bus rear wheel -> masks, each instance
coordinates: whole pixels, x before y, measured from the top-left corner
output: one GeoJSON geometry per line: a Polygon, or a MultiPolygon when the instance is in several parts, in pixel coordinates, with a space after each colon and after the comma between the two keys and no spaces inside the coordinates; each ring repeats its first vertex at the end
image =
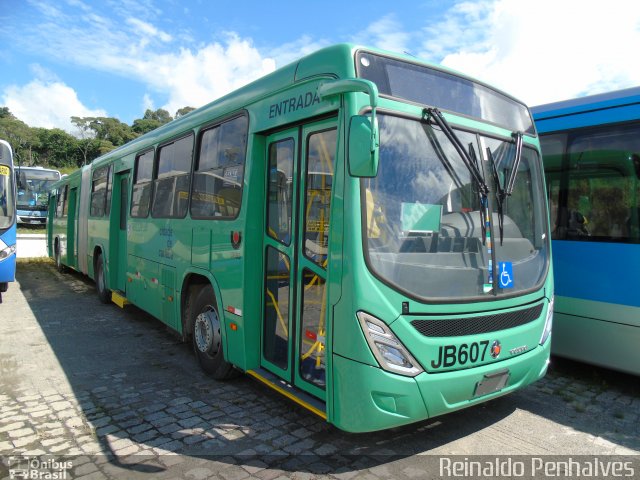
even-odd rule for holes
{"type": "Polygon", "coordinates": [[[57,270],[62,273],[66,270],[62,262],[60,248],[60,246],[58,240],[56,240],[55,245],[55,262],[57,270]]]}
{"type": "Polygon", "coordinates": [[[194,351],[201,367],[206,373],[218,380],[224,380],[234,377],[236,372],[232,364],[225,360],[222,341],[221,328],[221,322],[215,305],[213,288],[208,284],[195,293],[192,305],[189,310],[192,317],[190,321],[192,328],[191,333],[194,351]]]}
{"type": "Polygon", "coordinates": [[[97,293],[100,301],[105,304],[109,303],[111,299],[111,293],[106,286],[106,282],[105,275],[104,266],[101,253],[96,259],[95,270],[95,280],[97,293]]]}

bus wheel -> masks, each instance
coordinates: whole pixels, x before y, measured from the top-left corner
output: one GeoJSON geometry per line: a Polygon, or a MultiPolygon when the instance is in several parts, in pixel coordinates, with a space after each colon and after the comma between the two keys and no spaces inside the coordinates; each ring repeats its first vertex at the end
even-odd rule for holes
{"type": "Polygon", "coordinates": [[[102,259],[102,255],[98,255],[95,266],[95,278],[96,288],[100,301],[105,304],[110,302],[111,298],[111,292],[107,289],[106,284],[105,276],[104,267],[102,259]]]}
{"type": "Polygon", "coordinates": [[[62,273],[65,271],[65,267],[62,263],[60,249],[59,244],[56,240],[55,249],[55,262],[57,270],[62,273]]]}
{"type": "Polygon", "coordinates": [[[235,373],[233,365],[224,359],[221,331],[221,322],[214,304],[214,292],[211,286],[207,285],[198,292],[190,310],[192,317],[192,337],[194,350],[201,368],[215,379],[220,380],[231,378],[235,373]]]}
{"type": "Polygon", "coordinates": [[[0,282],[0,293],[6,292],[8,289],[8,282],[0,282]]]}

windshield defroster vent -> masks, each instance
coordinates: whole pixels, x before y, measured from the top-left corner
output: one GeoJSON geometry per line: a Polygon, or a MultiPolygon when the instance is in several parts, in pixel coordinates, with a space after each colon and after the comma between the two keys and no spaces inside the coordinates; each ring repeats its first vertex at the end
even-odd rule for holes
{"type": "Polygon", "coordinates": [[[414,320],[410,323],[423,335],[429,337],[453,337],[486,333],[513,328],[529,323],[539,318],[542,312],[543,304],[539,304],[529,308],[510,312],[477,317],[458,318],[452,319],[422,320],[414,320]]]}

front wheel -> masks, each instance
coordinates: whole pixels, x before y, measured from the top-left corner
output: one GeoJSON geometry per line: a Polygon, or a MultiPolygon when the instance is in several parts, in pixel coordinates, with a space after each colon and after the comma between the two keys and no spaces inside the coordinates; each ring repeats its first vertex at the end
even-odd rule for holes
{"type": "Polygon", "coordinates": [[[104,267],[102,257],[103,256],[99,254],[96,260],[95,271],[95,280],[97,293],[99,298],[102,303],[109,303],[111,299],[111,294],[110,290],[106,287],[106,283],[104,267]]]}
{"type": "Polygon", "coordinates": [[[0,282],[0,293],[2,293],[7,292],[8,288],[8,282],[0,282]]]}
{"type": "Polygon", "coordinates": [[[217,380],[224,380],[233,377],[235,373],[233,365],[225,360],[222,341],[221,324],[215,304],[215,298],[212,286],[208,285],[198,291],[189,310],[191,316],[190,321],[192,328],[191,333],[194,351],[200,365],[203,370],[217,380]]]}

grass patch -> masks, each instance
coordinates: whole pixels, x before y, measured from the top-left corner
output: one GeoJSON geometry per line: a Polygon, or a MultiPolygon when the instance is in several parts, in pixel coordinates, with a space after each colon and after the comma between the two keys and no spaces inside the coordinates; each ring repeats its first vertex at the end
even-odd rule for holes
{"type": "Polygon", "coordinates": [[[53,265],[54,264],[54,260],[52,258],[48,257],[40,257],[22,258],[18,257],[17,259],[16,257],[16,263],[20,265],[20,264],[24,265],[33,264],[49,264],[53,265]]]}
{"type": "Polygon", "coordinates": [[[46,225],[17,225],[17,234],[46,234],[46,225]]]}

